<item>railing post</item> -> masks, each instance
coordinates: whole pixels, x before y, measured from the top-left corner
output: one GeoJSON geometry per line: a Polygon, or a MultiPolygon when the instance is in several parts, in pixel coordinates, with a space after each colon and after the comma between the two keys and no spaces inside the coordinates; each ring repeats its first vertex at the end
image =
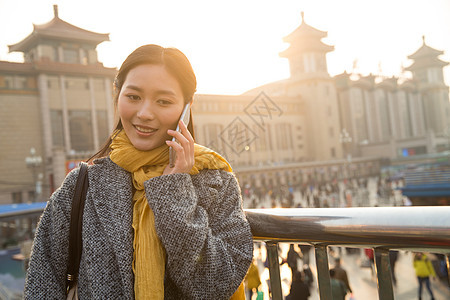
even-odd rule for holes
{"type": "Polygon", "coordinates": [[[269,263],[269,268],[270,282],[272,298],[274,300],[281,300],[283,299],[282,295],[281,282],[279,262],[278,247],[278,242],[266,241],[266,246],[269,263]]]}
{"type": "Polygon", "coordinates": [[[394,300],[394,296],[392,282],[392,278],[390,262],[389,257],[389,249],[374,248],[374,254],[377,276],[378,280],[377,281],[378,287],[379,299],[388,300],[394,300]]]}
{"type": "Polygon", "coordinates": [[[327,249],[327,245],[315,245],[315,252],[317,271],[318,281],[320,296],[320,300],[332,300],[332,295],[330,279],[329,268],[327,249]]]}

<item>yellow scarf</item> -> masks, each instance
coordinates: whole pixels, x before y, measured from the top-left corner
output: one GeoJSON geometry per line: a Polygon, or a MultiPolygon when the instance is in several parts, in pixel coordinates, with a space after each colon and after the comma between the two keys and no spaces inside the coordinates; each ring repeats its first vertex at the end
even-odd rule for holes
{"type": "MultiPolygon", "coordinates": [[[[133,216],[134,240],[133,270],[135,275],[135,299],[164,299],[165,250],[156,233],[153,213],[147,202],[144,187],[144,182],[154,177],[162,175],[163,171],[168,163],[168,146],[164,145],[149,151],[141,151],[136,149],[129,140],[124,130],[117,134],[112,143],[110,156],[111,160],[119,166],[132,173],[133,185],[136,191],[133,197],[133,216]]],[[[220,169],[231,172],[232,168],[226,160],[214,151],[195,143],[194,151],[195,163],[189,174],[193,175],[204,169],[220,169]]],[[[242,283],[231,299],[245,299],[242,283]]]]}

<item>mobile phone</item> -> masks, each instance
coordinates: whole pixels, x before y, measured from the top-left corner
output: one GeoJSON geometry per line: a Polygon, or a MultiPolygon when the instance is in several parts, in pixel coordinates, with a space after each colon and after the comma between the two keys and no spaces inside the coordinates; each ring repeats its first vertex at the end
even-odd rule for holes
{"type": "MultiPolygon", "coordinates": [[[[188,126],[190,119],[190,103],[187,103],[184,108],[180,117],[180,121],[181,119],[185,125],[188,126]]],[[[169,165],[171,168],[174,167],[175,160],[176,158],[176,154],[172,147],[169,147],[169,165]]],[[[177,124],[176,131],[181,132],[181,130],[178,123],[177,124]]],[[[176,138],[174,137],[173,136],[172,141],[176,141],[176,138]]]]}

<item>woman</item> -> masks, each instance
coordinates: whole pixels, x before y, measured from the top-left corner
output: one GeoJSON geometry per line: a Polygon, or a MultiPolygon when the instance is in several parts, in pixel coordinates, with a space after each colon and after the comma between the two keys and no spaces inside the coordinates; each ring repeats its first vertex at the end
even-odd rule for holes
{"type": "MultiPolygon", "coordinates": [[[[250,228],[243,212],[239,187],[227,161],[211,150],[194,143],[193,136],[182,121],[178,122],[185,104],[192,102],[196,86],[196,79],[189,61],[180,50],[145,44],[128,56],[119,70],[115,82],[115,105],[119,116],[116,128],[106,144],[94,157],[93,164],[88,168],[89,184],[83,216],[83,249],[78,278],[78,294],[81,299],[225,299],[244,295],[242,282],[252,260],[253,246],[250,228]],[[169,146],[173,147],[176,157],[173,168],[169,166],[169,146]],[[178,123],[182,132],[174,131],[178,123]],[[174,136],[178,142],[171,141],[174,136]]],[[[25,299],[45,298],[60,299],[65,298],[65,274],[67,266],[69,222],[72,196],[78,173],[78,169],[69,173],[61,187],[51,196],[37,229],[25,286],[25,299]]]]}

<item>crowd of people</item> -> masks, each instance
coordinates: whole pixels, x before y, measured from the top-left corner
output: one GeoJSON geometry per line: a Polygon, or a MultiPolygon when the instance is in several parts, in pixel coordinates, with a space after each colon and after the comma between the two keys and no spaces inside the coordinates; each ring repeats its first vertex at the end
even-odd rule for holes
{"type": "MultiPolygon", "coordinates": [[[[280,270],[284,264],[288,267],[283,271],[286,276],[286,270],[291,270],[287,276],[290,280],[281,280],[290,285],[284,290],[285,300],[306,300],[316,293],[317,284],[313,282],[317,280],[310,266],[310,256],[314,250],[312,246],[304,244],[289,244],[289,250],[283,255],[282,247],[278,246],[280,270]]],[[[411,263],[418,285],[417,295],[418,299],[422,299],[424,286],[432,299],[435,299],[431,283],[431,279],[443,279],[447,278],[445,260],[445,256],[432,254],[431,256],[420,252],[412,253],[411,263]]],[[[359,251],[353,251],[349,248],[331,247],[329,253],[330,268],[329,266],[331,290],[334,299],[343,300],[350,300],[355,299],[354,292],[351,286],[352,277],[343,266],[341,257],[347,253],[347,255],[360,254],[359,249],[353,249],[359,251]]],[[[250,268],[245,278],[246,299],[249,300],[255,299],[260,300],[264,299],[264,292],[262,275],[269,266],[267,255],[264,260],[262,255],[257,255],[254,258],[250,268]]],[[[380,265],[380,257],[376,255],[372,249],[363,249],[363,254],[368,264],[367,265],[361,264],[362,268],[370,268],[373,280],[376,280],[375,263],[380,265]]],[[[397,287],[396,264],[400,257],[401,252],[392,250],[389,253],[390,266],[393,286],[397,287]]],[[[269,295],[271,297],[271,288],[270,279],[266,281],[269,295]]],[[[263,249],[260,242],[255,242],[255,249],[263,249]]]]}
{"type": "MultiPolygon", "coordinates": [[[[286,296],[286,300],[308,299],[311,294],[311,290],[313,287],[313,274],[309,266],[309,252],[312,246],[300,244],[296,245],[290,244],[286,257],[280,257],[280,266],[286,264],[289,268],[291,272],[290,289],[289,295],[286,296]],[[296,246],[299,250],[295,249],[296,246]]],[[[262,300],[264,296],[260,274],[262,273],[259,267],[270,268],[267,254],[264,262],[261,261],[261,255],[256,259],[254,259],[245,278],[246,299],[250,300],[255,293],[257,300],[262,300]]],[[[255,247],[261,251],[261,245],[259,242],[255,242],[255,247]]],[[[269,290],[269,295],[271,293],[270,279],[267,283],[269,290]]],[[[281,252],[280,246],[278,246],[278,252],[281,252]]]]}
{"type": "Polygon", "coordinates": [[[300,184],[285,184],[261,186],[255,184],[245,183],[241,185],[242,194],[246,208],[266,208],[283,207],[287,208],[298,207],[312,207],[316,208],[327,207],[350,207],[359,206],[406,205],[397,188],[403,186],[402,180],[393,181],[376,177],[362,178],[352,178],[340,180],[334,179],[330,181],[322,181],[318,182],[313,180],[300,184]],[[376,192],[375,201],[370,201],[370,189],[376,192]],[[301,202],[295,199],[295,194],[299,194],[302,200],[301,202]]]}
{"type": "MultiPolygon", "coordinates": [[[[310,266],[309,258],[311,254],[312,246],[304,244],[290,244],[289,249],[285,257],[280,256],[280,266],[287,264],[291,274],[289,291],[284,300],[307,300],[312,295],[314,286],[314,276],[310,266]]],[[[342,267],[340,258],[336,257],[333,266],[330,270],[331,286],[334,299],[345,299],[345,295],[352,292],[346,270],[342,267]]],[[[254,259],[245,279],[246,299],[250,300],[256,294],[256,299],[262,299],[263,295],[262,284],[258,265],[262,265],[265,269],[269,267],[267,255],[265,261],[258,264],[257,259],[254,259]]],[[[270,295],[271,293],[270,279],[267,283],[270,295]]],[[[282,252],[279,246],[279,253],[282,252]]],[[[261,247],[257,243],[256,247],[261,247]]]]}

